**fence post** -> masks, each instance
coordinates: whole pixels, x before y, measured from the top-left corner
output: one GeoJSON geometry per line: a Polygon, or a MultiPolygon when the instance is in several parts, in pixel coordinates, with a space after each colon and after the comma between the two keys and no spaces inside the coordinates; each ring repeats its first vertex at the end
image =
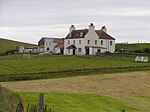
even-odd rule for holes
{"type": "Polygon", "coordinates": [[[44,93],[40,93],[38,99],[38,112],[44,112],[44,93]]]}
{"type": "Polygon", "coordinates": [[[27,106],[26,95],[24,93],[24,101],[23,105],[24,109],[24,112],[27,112],[27,106]]]}

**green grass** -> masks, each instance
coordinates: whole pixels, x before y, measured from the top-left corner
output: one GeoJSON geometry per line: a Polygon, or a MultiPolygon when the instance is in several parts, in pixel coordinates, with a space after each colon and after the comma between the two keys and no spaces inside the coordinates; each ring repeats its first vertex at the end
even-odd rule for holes
{"type": "Polygon", "coordinates": [[[129,51],[142,50],[144,50],[146,48],[150,48],[150,43],[141,43],[139,44],[116,44],[116,49],[119,50],[121,49],[129,51]]]}
{"type": "Polygon", "coordinates": [[[18,105],[20,98],[20,97],[11,91],[5,88],[2,88],[2,93],[0,97],[0,111],[5,112],[10,112],[11,111],[10,108],[11,110],[12,100],[13,102],[14,107],[15,105],[14,110],[15,110],[17,105],[18,105]]]}
{"type": "Polygon", "coordinates": [[[4,39],[0,38],[0,53],[3,53],[7,50],[16,50],[18,46],[25,45],[34,45],[32,44],[26,43],[15,41],[4,39]]]}
{"type": "Polygon", "coordinates": [[[135,55],[129,55],[115,54],[111,56],[100,57],[96,56],[72,56],[54,55],[41,55],[43,56],[37,55],[33,55],[31,59],[22,59],[21,56],[17,55],[0,57],[0,75],[4,74],[23,73],[41,72],[48,71],[67,70],[71,69],[86,68],[96,68],[107,67],[134,66],[150,65],[150,61],[149,63],[144,63],[134,62],[135,55]]]}
{"type": "MultiPolygon", "coordinates": [[[[70,73],[66,74],[67,73],[59,74],[38,74],[23,75],[23,73],[33,73],[51,71],[66,70],[84,68],[94,68],[113,67],[118,67],[133,66],[137,66],[150,65],[150,62],[146,63],[144,63],[134,62],[135,55],[115,54],[108,56],[74,56],[54,55],[32,55],[32,58],[30,59],[22,59],[22,57],[21,55],[1,56],[0,57],[0,81],[13,80],[25,80],[30,79],[49,78],[62,77],[69,76],[70,74],[70,73]],[[7,75],[9,74],[17,74],[15,75],[7,75]]],[[[71,74],[71,75],[71,76],[78,75],[91,74],[90,72],[88,73],[71,74]]],[[[112,71],[110,72],[114,72],[116,71],[112,71]]],[[[103,71],[100,72],[104,73],[103,71]]]]}
{"type": "MultiPolygon", "coordinates": [[[[53,109],[56,112],[120,112],[121,109],[126,109],[127,112],[149,112],[150,110],[150,97],[120,97],[106,96],[102,96],[91,94],[76,94],[58,93],[45,93],[45,103],[48,107],[53,109]]],[[[38,93],[16,93],[19,94],[22,98],[23,94],[26,94],[28,103],[31,104],[37,104],[37,101],[38,93]]]]}

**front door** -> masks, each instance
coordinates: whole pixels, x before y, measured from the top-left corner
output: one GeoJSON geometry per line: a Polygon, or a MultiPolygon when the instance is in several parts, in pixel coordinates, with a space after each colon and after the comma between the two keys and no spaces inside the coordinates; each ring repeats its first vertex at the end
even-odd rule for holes
{"type": "Polygon", "coordinates": [[[89,48],[87,48],[86,51],[86,55],[89,55],[89,48]]]}
{"type": "Polygon", "coordinates": [[[75,49],[73,49],[73,55],[75,55],[75,49]]]}

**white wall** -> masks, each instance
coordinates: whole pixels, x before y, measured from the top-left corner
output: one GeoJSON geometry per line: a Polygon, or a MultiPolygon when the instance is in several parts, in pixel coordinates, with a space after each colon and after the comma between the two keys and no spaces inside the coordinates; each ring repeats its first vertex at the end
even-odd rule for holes
{"type": "MultiPolygon", "coordinates": [[[[72,53],[72,49],[71,49],[69,54],[68,49],[65,49],[68,47],[69,47],[69,46],[74,44],[77,48],[76,51],[76,55],[85,55],[85,46],[98,46],[106,48],[107,49],[101,49],[101,52],[105,52],[108,51],[112,53],[115,51],[115,40],[99,39],[99,37],[95,31],[95,27],[93,26],[89,26],[89,30],[87,34],[86,33],[85,38],[68,39],[65,39],[64,42],[64,54],[67,55],[72,55],[73,51],[72,53]],[[82,52],[78,52],[78,48],[81,48],[82,50],[82,52]],[[101,40],[103,40],[103,45],[101,45],[101,40]],[[81,40],[81,44],[79,44],[79,40],[81,40]],[[97,44],[95,44],[95,40],[97,40],[97,44]],[[112,45],[110,45],[110,41],[112,41],[112,45]],[[90,44],[88,44],[88,39],[90,42],[90,44]],[[70,44],[68,45],[68,41],[70,41],[70,44]],[[75,45],[73,42],[75,39],[75,45]]],[[[97,49],[90,48],[90,50],[89,54],[91,55],[95,55],[97,51],[97,49]]]]}

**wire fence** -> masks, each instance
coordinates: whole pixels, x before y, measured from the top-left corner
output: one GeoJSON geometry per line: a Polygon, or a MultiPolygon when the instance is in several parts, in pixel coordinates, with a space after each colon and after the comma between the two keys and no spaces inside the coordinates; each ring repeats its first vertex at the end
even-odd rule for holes
{"type": "Polygon", "coordinates": [[[59,73],[68,73],[72,72],[70,73],[75,72],[81,72],[96,71],[102,71],[117,70],[125,70],[140,69],[148,69],[149,70],[150,69],[150,65],[145,65],[143,66],[129,66],[115,67],[111,67],[97,68],[81,68],[67,69],[58,69],[54,71],[49,71],[35,72],[21,73],[17,72],[19,73],[9,74],[1,74],[4,75],[29,75],[40,74],[44,74],[59,73]]]}

